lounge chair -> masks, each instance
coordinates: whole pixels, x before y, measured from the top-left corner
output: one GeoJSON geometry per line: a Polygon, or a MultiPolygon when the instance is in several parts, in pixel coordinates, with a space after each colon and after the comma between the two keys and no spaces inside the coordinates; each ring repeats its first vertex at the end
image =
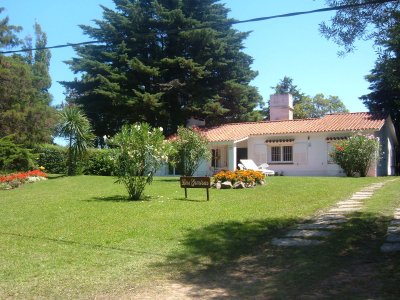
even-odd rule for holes
{"type": "Polygon", "coordinates": [[[269,165],[266,163],[262,164],[259,166],[257,166],[253,160],[249,159],[241,159],[240,161],[239,168],[243,167],[243,168],[247,170],[251,170],[260,171],[267,176],[271,176],[275,175],[275,171],[268,169],[269,165]]]}

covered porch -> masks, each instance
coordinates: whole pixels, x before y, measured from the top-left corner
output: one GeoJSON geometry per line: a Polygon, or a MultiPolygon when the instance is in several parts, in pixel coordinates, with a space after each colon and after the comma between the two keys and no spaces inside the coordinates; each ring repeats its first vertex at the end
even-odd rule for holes
{"type": "Polygon", "coordinates": [[[229,170],[233,171],[237,169],[238,164],[241,159],[248,159],[248,138],[244,138],[244,139],[236,141],[215,142],[210,144],[211,156],[212,154],[210,168],[214,174],[222,170],[229,170]]]}

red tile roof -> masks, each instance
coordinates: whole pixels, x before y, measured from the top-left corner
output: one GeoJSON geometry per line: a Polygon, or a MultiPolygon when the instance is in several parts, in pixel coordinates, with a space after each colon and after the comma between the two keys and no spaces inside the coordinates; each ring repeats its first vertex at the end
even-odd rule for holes
{"type": "Polygon", "coordinates": [[[343,113],[327,115],[319,119],[307,119],[291,120],[273,121],[249,122],[225,124],[217,127],[206,129],[203,132],[210,142],[227,141],[236,141],[247,138],[252,135],[280,135],[302,133],[335,132],[374,130],[376,131],[381,129],[385,122],[385,118],[375,116],[369,113],[363,112],[361,113],[343,113]]]}

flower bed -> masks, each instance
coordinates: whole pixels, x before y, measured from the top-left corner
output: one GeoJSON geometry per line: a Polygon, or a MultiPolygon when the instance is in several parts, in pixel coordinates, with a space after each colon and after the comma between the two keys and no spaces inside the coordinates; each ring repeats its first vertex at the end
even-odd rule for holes
{"type": "Polygon", "coordinates": [[[250,170],[238,170],[234,172],[230,171],[221,171],[213,176],[214,186],[218,188],[221,186],[218,184],[224,185],[229,187],[229,182],[232,188],[241,188],[252,187],[258,184],[264,184],[265,176],[262,172],[258,171],[250,170]]]}
{"type": "Polygon", "coordinates": [[[20,173],[17,173],[0,176],[0,190],[6,190],[16,188],[25,183],[31,183],[47,179],[47,174],[40,170],[33,170],[31,171],[24,172],[20,173]]]}

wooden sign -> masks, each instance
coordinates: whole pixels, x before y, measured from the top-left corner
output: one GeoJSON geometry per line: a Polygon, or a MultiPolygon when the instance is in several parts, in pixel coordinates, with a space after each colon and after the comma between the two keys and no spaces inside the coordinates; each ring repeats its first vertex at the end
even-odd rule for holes
{"type": "Polygon", "coordinates": [[[207,202],[209,199],[209,189],[211,186],[211,178],[209,177],[192,177],[186,176],[184,177],[180,177],[180,182],[181,188],[185,188],[185,198],[187,198],[187,189],[190,188],[206,188],[207,190],[207,202]]]}

